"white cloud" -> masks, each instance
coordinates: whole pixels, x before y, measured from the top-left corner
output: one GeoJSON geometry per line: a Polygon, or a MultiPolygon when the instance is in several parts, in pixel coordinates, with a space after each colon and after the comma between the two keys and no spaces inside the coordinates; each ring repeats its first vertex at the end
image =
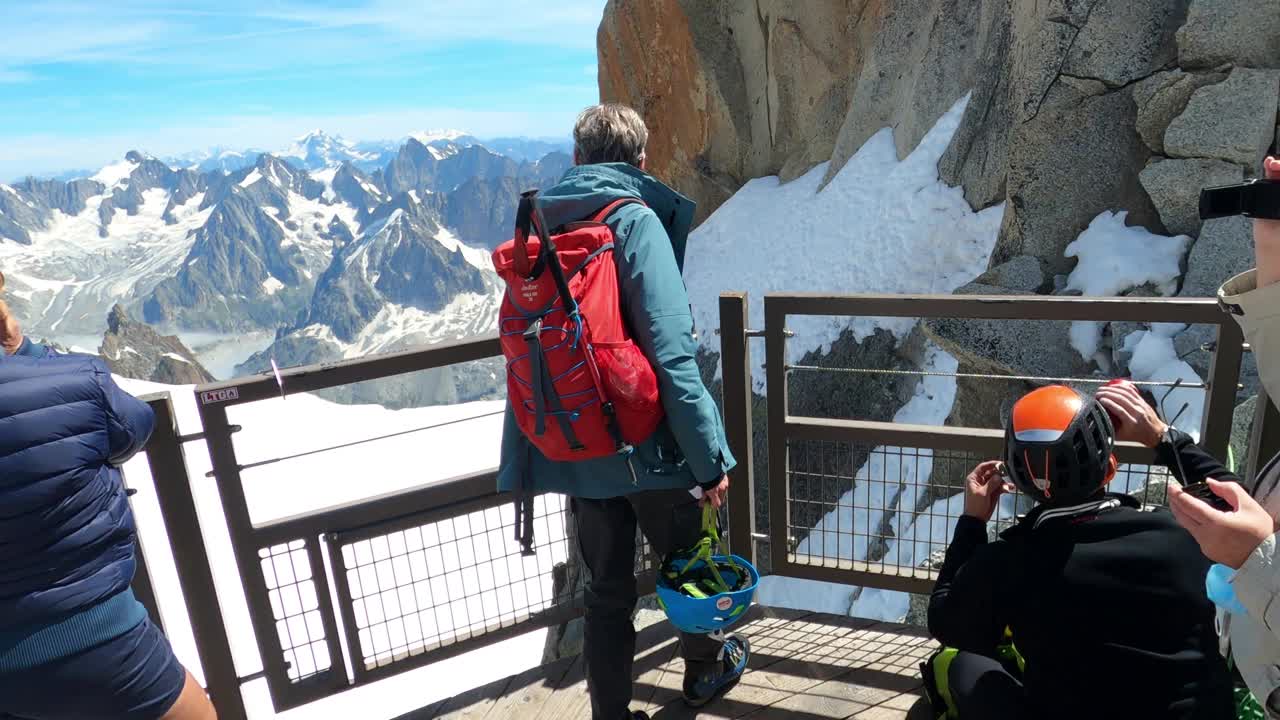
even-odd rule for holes
{"type": "Polygon", "coordinates": [[[584,67],[584,75],[592,77],[598,76],[598,65],[592,64],[584,67]]]}
{"type": "Polygon", "coordinates": [[[298,0],[268,5],[247,0],[227,0],[218,11],[193,10],[144,0],[106,4],[67,2],[31,3],[4,3],[5,42],[0,44],[0,74],[13,74],[47,62],[85,62],[163,64],[177,60],[202,66],[276,66],[293,64],[301,54],[311,59],[331,59],[358,29],[375,34],[385,47],[398,46],[417,48],[480,41],[489,41],[554,48],[593,49],[605,0],[559,0],[533,8],[521,0],[422,0],[415,2],[372,0],[344,8],[321,8],[298,0]],[[255,52],[245,41],[292,37],[288,49],[273,47],[274,52],[255,52]],[[228,52],[213,52],[212,47],[225,48],[228,52]]]}
{"type": "Polygon", "coordinates": [[[490,40],[560,47],[593,48],[604,5],[603,0],[567,0],[531,5],[524,0],[471,0],[467,3],[448,0],[420,0],[416,3],[397,0],[370,0],[360,7],[347,9],[319,8],[307,3],[276,5],[254,12],[257,17],[303,23],[317,27],[378,27],[394,34],[411,36],[419,39],[453,41],[490,40]]]}

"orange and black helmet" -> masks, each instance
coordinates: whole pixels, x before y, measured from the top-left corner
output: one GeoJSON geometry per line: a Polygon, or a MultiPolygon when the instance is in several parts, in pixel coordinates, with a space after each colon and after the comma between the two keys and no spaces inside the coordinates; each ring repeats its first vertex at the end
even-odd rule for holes
{"type": "Polygon", "coordinates": [[[1110,418],[1096,400],[1065,386],[1047,386],[1029,393],[1015,403],[1006,429],[1005,446],[1005,462],[1010,478],[1021,492],[1040,502],[1061,506],[1083,502],[1097,495],[1113,477],[1116,471],[1114,430],[1110,418]]]}

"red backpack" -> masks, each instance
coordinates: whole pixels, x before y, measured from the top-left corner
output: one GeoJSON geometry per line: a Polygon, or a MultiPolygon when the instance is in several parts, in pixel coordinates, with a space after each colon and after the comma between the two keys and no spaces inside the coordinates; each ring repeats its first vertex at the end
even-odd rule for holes
{"type": "Polygon", "coordinates": [[[510,403],[521,431],[544,456],[553,461],[576,461],[621,454],[629,459],[635,445],[653,434],[663,417],[656,375],[647,357],[633,341],[622,316],[612,229],[602,221],[624,204],[645,204],[637,198],[625,198],[608,204],[584,221],[571,223],[552,236],[536,203],[536,190],[521,194],[514,237],[493,252],[494,267],[507,286],[499,317],[500,344],[507,362],[507,384],[510,403]]]}

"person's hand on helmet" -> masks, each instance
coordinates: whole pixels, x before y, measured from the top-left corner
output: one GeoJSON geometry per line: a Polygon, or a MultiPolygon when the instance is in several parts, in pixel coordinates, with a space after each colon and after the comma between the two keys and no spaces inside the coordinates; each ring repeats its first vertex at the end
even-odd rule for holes
{"type": "Polygon", "coordinates": [[[1152,407],[1145,402],[1134,384],[1129,382],[1123,382],[1102,387],[1095,393],[1095,397],[1113,419],[1116,440],[1135,442],[1154,449],[1159,444],[1167,429],[1167,424],[1162,421],[1152,407]]]}
{"type": "Polygon", "coordinates": [[[1234,569],[1240,569],[1257,546],[1277,531],[1277,523],[1263,507],[1239,484],[1208,479],[1208,484],[1214,493],[1228,502],[1234,510],[1227,512],[1219,511],[1203,501],[1185,492],[1175,484],[1170,485],[1170,507],[1177,520],[1198,542],[1204,555],[1211,560],[1234,569]]]}
{"type": "Polygon", "coordinates": [[[729,476],[725,475],[720,478],[719,482],[711,486],[703,486],[703,494],[699,504],[702,506],[709,502],[717,509],[721,508],[726,500],[730,485],[729,476]]]}
{"type": "Polygon", "coordinates": [[[966,478],[964,504],[964,514],[986,522],[991,518],[1002,494],[1014,491],[1014,487],[1005,481],[1000,469],[1001,461],[989,460],[978,465],[966,478]]]}

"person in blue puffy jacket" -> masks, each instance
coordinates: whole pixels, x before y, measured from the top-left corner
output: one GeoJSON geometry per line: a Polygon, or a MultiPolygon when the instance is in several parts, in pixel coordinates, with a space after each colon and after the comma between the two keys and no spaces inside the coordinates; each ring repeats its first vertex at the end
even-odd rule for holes
{"type": "Polygon", "coordinates": [[[57,353],[24,337],[6,305],[0,299],[0,720],[80,720],[91,718],[118,720],[205,720],[216,716],[204,691],[176,659],[169,644],[129,589],[135,570],[136,532],[119,467],[144,447],[155,425],[150,407],[118,388],[101,359],[86,355],[57,353]]]}

